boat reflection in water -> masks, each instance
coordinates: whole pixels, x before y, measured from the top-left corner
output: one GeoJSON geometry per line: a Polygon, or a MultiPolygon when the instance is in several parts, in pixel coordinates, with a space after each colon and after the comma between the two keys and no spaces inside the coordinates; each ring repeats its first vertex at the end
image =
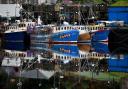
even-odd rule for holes
{"type": "Polygon", "coordinates": [[[72,44],[50,44],[36,43],[32,43],[29,50],[20,50],[22,51],[15,49],[11,50],[6,48],[5,50],[1,51],[1,55],[3,55],[2,64],[1,64],[3,71],[4,69],[11,78],[12,75],[14,79],[14,76],[18,77],[20,81],[18,82],[15,81],[20,87],[27,86],[27,88],[31,86],[41,87],[45,87],[44,82],[43,84],[44,81],[48,83],[50,88],[54,87],[55,88],[57,87],[66,89],[71,86],[74,88],[77,86],[78,88],[76,89],[86,89],[85,86],[84,82],[86,81],[86,86],[87,86],[91,89],[93,89],[90,87],[95,86],[96,88],[96,84],[101,83],[97,86],[102,88],[100,89],[103,89],[102,85],[104,82],[104,87],[109,87],[109,89],[112,89],[116,87],[119,87],[119,85],[112,85],[114,84],[121,83],[118,81],[127,76],[128,76],[127,71],[128,73],[128,56],[125,54],[117,54],[110,52],[110,48],[106,42],[99,43],[93,42],[94,43],[72,44]],[[34,82],[37,81],[32,79],[44,79],[42,80],[38,80],[38,84],[34,82]],[[27,80],[21,81],[21,80],[22,78],[24,79],[25,78],[27,80]],[[32,86],[29,81],[33,82],[32,86]],[[70,86],[65,84],[70,83],[70,86]],[[52,84],[49,82],[50,81],[52,81],[52,84]],[[23,83],[20,85],[21,82],[23,83]]]}

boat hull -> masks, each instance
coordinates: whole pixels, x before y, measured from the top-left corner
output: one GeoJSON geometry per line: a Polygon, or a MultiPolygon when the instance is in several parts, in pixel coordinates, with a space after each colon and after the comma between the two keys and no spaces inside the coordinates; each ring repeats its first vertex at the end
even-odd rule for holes
{"type": "Polygon", "coordinates": [[[108,42],[92,42],[91,45],[93,50],[91,50],[95,52],[107,54],[110,53],[108,45],[108,42]]]}
{"type": "Polygon", "coordinates": [[[91,35],[88,33],[83,33],[85,34],[80,34],[78,40],[78,42],[87,42],[91,40],[91,35]]]}
{"type": "Polygon", "coordinates": [[[29,34],[25,31],[21,32],[15,32],[5,33],[3,39],[5,40],[3,41],[10,42],[23,42],[27,41],[28,43],[29,39],[29,34]]]}
{"type": "Polygon", "coordinates": [[[49,37],[47,36],[42,35],[40,34],[41,35],[35,34],[31,35],[30,36],[31,43],[48,43],[49,41],[49,37]]]}
{"type": "Polygon", "coordinates": [[[100,30],[102,31],[98,31],[96,32],[91,34],[91,41],[94,42],[108,42],[108,40],[109,30],[100,30]]]}
{"type": "Polygon", "coordinates": [[[88,44],[84,43],[86,44],[77,44],[79,49],[80,50],[84,52],[90,52],[91,50],[91,43],[86,43],[88,44]]]}
{"type": "Polygon", "coordinates": [[[79,31],[75,30],[69,30],[71,31],[66,31],[55,33],[54,33],[47,35],[38,34],[34,33],[36,34],[31,34],[30,37],[31,43],[43,43],[58,44],[68,44],[77,43],[78,38],[79,34],[79,31]]]}
{"type": "Polygon", "coordinates": [[[13,50],[24,51],[29,50],[29,46],[27,45],[23,42],[5,42],[2,47],[3,48],[9,50],[13,50]]]}
{"type": "Polygon", "coordinates": [[[50,38],[50,42],[53,43],[70,43],[68,44],[73,43],[77,43],[79,35],[79,31],[75,30],[69,30],[71,31],[66,31],[52,34],[50,38]]]}
{"type": "Polygon", "coordinates": [[[61,44],[57,45],[51,45],[50,49],[52,49],[50,50],[56,53],[61,54],[66,56],[79,57],[79,49],[77,45],[68,45],[64,44],[61,44]]]}

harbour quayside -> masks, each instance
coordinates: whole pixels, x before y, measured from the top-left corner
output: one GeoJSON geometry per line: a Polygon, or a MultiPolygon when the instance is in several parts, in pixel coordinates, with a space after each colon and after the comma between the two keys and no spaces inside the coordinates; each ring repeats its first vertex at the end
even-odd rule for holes
{"type": "MultiPolygon", "coordinates": [[[[37,22],[27,21],[26,20],[20,21],[17,20],[16,23],[13,23],[10,25],[5,26],[4,33],[4,41],[9,42],[25,42],[25,40],[29,41],[29,36],[30,34],[30,39],[33,44],[33,42],[37,42],[56,43],[72,43],[83,42],[100,41],[108,41],[107,39],[109,32],[110,28],[106,27],[105,26],[103,23],[98,24],[92,23],[94,24],[80,24],[74,23],[73,25],[68,23],[69,22],[64,21],[63,24],[60,25],[50,24],[45,25],[41,24],[40,15],[37,22]],[[99,34],[101,33],[107,34],[105,35],[99,34]],[[95,39],[96,38],[98,39],[95,39]]],[[[91,6],[89,11],[93,14],[90,16],[87,17],[91,17],[91,19],[93,19],[95,18],[91,8],[91,6]]],[[[82,17],[80,13],[81,13],[79,9],[79,15],[80,21],[82,18],[80,17],[82,17]]]]}
{"type": "Polygon", "coordinates": [[[43,28],[39,27],[34,29],[38,30],[36,31],[31,32],[30,36],[31,42],[41,42],[56,43],[70,43],[85,42],[83,41],[88,42],[86,41],[90,42],[91,38],[91,35],[89,34],[94,33],[100,30],[103,31],[101,30],[105,30],[103,25],[86,26],[82,25],[84,26],[80,25],[63,25],[61,26],[53,26],[49,28],[50,27],[41,27],[43,28]],[[50,32],[48,31],[51,30],[50,32]],[[40,29],[38,28],[42,28],[40,29]]]}

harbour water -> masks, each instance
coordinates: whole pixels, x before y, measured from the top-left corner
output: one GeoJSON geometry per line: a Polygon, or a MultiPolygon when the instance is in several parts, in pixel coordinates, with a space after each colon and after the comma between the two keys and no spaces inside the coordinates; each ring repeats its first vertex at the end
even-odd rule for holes
{"type": "Polygon", "coordinates": [[[128,49],[127,48],[126,46],[119,47],[118,44],[112,48],[109,43],[105,42],[94,42],[90,43],[74,44],[49,44],[43,43],[31,45],[26,47],[24,43],[11,42],[13,43],[6,43],[1,47],[0,58],[1,67],[0,68],[0,83],[1,89],[30,89],[28,88],[35,89],[127,89],[128,77],[128,56],[127,51],[123,50],[123,52],[118,50],[124,49],[128,49]]]}

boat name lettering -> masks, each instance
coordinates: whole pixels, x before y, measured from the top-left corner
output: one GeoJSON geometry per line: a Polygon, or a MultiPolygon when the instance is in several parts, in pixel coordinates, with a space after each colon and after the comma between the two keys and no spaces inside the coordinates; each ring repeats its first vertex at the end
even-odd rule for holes
{"type": "Polygon", "coordinates": [[[70,53],[70,50],[67,50],[63,48],[60,48],[60,51],[67,53],[70,53]]]}
{"type": "Polygon", "coordinates": [[[60,38],[63,38],[70,37],[70,34],[64,34],[66,35],[61,35],[60,38]]]}

